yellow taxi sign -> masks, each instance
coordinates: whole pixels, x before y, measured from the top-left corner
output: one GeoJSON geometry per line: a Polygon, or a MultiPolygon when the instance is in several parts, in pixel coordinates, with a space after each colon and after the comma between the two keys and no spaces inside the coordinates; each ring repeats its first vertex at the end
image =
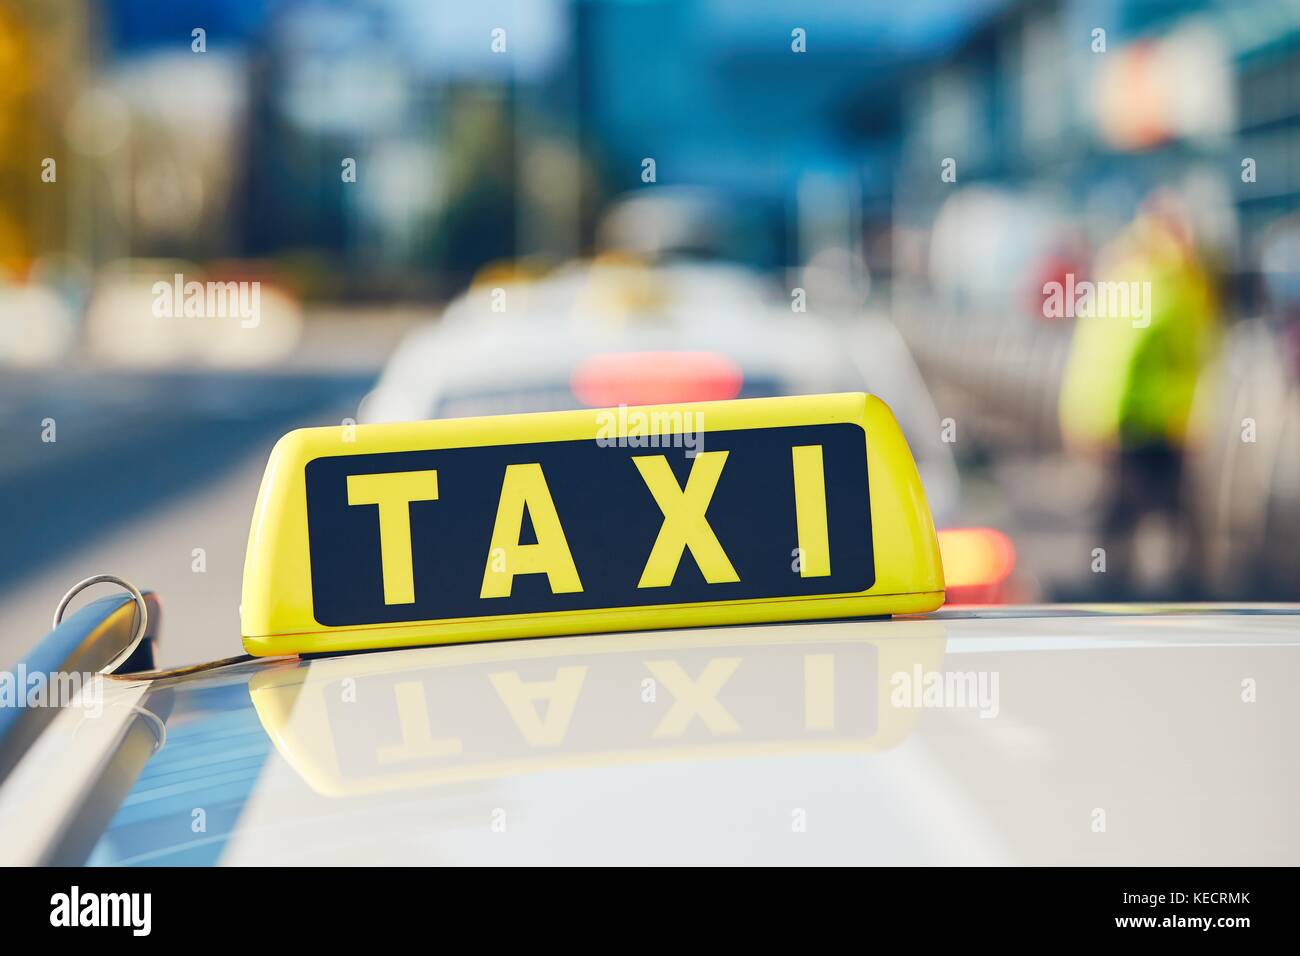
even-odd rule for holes
{"type": "Polygon", "coordinates": [[[847,394],[619,408],[409,423],[302,429],[284,436],[272,451],[255,510],[245,566],[241,612],[244,646],[253,655],[313,653],[595,632],[785,621],[929,611],[943,603],[943,578],[933,523],[911,453],[888,407],[871,395],[847,394]]]}

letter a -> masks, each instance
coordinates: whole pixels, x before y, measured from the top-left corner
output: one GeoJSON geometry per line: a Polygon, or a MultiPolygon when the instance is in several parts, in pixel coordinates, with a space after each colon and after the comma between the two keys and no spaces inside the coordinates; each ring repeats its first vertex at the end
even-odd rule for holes
{"type": "Polygon", "coordinates": [[[540,464],[510,464],[506,469],[481,589],[480,598],[510,597],[515,574],[546,573],[552,593],[582,592],[583,588],[540,464]],[[532,521],[538,543],[526,545],[519,543],[525,507],[532,521]],[[499,548],[498,560],[492,560],[499,548]]]}

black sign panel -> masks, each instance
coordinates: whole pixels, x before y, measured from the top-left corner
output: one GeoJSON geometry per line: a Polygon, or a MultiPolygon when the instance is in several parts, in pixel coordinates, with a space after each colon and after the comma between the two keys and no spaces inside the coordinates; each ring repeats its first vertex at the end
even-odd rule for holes
{"type": "MultiPolygon", "coordinates": [[[[689,493],[692,470],[701,457],[690,457],[679,447],[635,447],[584,440],[325,457],[308,462],[305,471],[314,615],[320,625],[343,626],[514,614],[861,592],[875,581],[864,430],[851,423],[705,432],[701,453],[727,452],[703,517],[737,578],[709,584],[691,547],[683,548],[669,584],[638,588],[666,514],[635,459],[662,457],[677,483],[669,494],[689,493]],[[538,466],[581,588],[554,594],[548,573],[516,573],[506,596],[483,596],[499,509],[518,509],[517,498],[503,500],[503,484],[509,466],[538,466]],[[389,525],[390,549],[409,549],[409,594],[386,590],[379,503],[350,503],[349,476],[437,471],[423,483],[436,489],[436,497],[408,502],[409,544],[389,525]],[[827,560],[817,576],[802,574],[792,448],[819,446],[827,560]]],[[[526,504],[516,545],[536,543],[538,519],[526,504]]]]}

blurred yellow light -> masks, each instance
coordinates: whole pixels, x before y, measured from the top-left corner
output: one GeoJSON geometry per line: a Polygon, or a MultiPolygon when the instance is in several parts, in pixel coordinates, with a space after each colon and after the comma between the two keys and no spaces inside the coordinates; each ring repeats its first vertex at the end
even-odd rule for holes
{"type": "Polygon", "coordinates": [[[1014,545],[1002,532],[991,528],[959,528],[939,530],[938,537],[945,582],[949,588],[998,583],[1007,578],[1014,568],[1016,559],[1014,545]]]}

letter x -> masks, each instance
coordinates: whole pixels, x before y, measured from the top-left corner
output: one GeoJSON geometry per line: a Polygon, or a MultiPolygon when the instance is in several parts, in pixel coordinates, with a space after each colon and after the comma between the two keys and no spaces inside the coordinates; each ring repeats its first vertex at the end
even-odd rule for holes
{"type": "Polygon", "coordinates": [[[675,660],[647,661],[646,666],[652,674],[674,697],[673,705],[653,732],[655,738],[682,736],[696,715],[702,720],[710,732],[716,735],[737,733],[741,730],[735,719],[715,697],[734,673],[741,662],[739,657],[712,658],[697,680],[692,679],[675,660]]]}
{"type": "Polygon", "coordinates": [[[664,520],[638,584],[638,588],[671,586],[685,549],[689,548],[708,584],[736,582],[739,578],[705,516],[729,451],[702,452],[694,460],[685,489],[679,487],[665,456],[637,456],[632,459],[664,516],[664,520]]]}

